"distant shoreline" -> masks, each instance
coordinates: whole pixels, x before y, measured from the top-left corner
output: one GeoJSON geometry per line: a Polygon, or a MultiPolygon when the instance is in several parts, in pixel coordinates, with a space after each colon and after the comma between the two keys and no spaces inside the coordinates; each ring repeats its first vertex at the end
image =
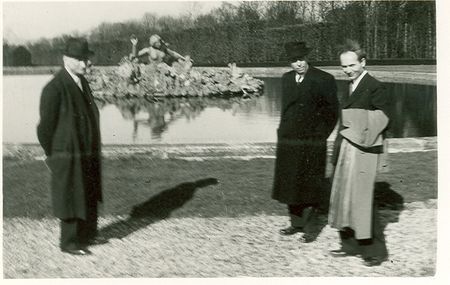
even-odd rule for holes
{"type": "MultiPolygon", "coordinates": [[[[403,83],[410,84],[431,85],[436,86],[436,65],[381,65],[379,66],[368,66],[368,69],[373,76],[384,82],[393,83],[403,83]]],[[[31,67],[3,67],[3,76],[14,75],[40,75],[53,74],[59,70],[61,66],[35,66],[31,67]]],[[[242,67],[241,70],[250,75],[256,77],[279,77],[285,72],[291,69],[288,67],[242,67]]],[[[346,77],[338,66],[320,66],[319,68],[330,73],[339,80],[346,80],[346,77]]],[[[194,67],[194,69],[201,70],[214,70],[227,69],[227,67],[194,67]]],[[[102,68],[112,68],[112,66],[99,67],[102,68]]]]}

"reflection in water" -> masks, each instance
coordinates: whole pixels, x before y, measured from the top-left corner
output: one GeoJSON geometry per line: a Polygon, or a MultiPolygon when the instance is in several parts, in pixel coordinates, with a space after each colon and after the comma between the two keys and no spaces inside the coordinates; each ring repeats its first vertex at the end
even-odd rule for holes
{"type": "Polygon", "coordinates": [[[391,93],[393,98],[392,114],[394,123],[391,126],[388,135],[391,137],[404,137],[427,136],[437,136],[437,111],[436,88],[435,86],[428,86],[409,84],[386,84],[391,93]]]}
{"type": "MultiPolygon", "coordinates": [[[[387,133],[387,137],[392,138],[416,137],[437,136],[437,101],[436,86],[431,86],[411,84],[384,83],[391,98],[391,121],[387,133]]],[[[342,97],[348,85],[346,81],[338,81],[338,98],[342,97]]]]}
{"type": "MultiPolygon", "coordinates": [[[[248,128],[246,120],[250,126],[256,116],[261,115],[278,121],[281,107],[281,80],[277,78],[264,78],[265,85],[264,96],[252,99],[230,98],[191,97],[187,98],[163,98],[158,100],[141,98],[120,99],[114,98],[106,99],[97,99],[100,107],[109,104],[114,104],[120,111],[124,120],[133,120],[133,143],[138,141],[139,126],[150,130],[150,137],[155,140],[161,139],[163,133],[170,132],[169,125],[181,118],[186,119],[186,124],[188,124],[205,110],[215,107],[228,112],[233,116],[237,114],[243,119],[242,128],[248,128]]],[[[392,99],[391,124],[387,133],[389,138],[408,137],[436,136],[436,87],[410,84],[397,84],[387,83],[386,87],[392,99]]],[[[347,81],[338,81],[338,97],[342,98],[347,89],[347,81]]],[[[209,132],[212,130],[204,129],[200,125],[198,132],[209,132]]],[[[277,124],[272,124],[268,127],[274,128],[277,124]]],[[[227,124],[221,120],[220,124],[227,124]]]]}
{"type": "Polygon", "coordinates": [[[216,107],[223,111],[231,110],[233,116],[237,112],[249,113],[256,108],[263,112],[263,106],[256,107],[258,102],[257,97],[246,97],[248,98],[236,97],[219,98],[217,97],[187,97],[181,98],[177,97],[167,98],[119,98],[110,97],[108,98],[95,98],[96,102],[100,109],[110,104],[114,105],[119,109],[121,114],[124,119],[133,121],[133,142],[137,141],[139,126],[143,126],[150,129],[152,139],[160,139],[163,133],[168,130],[168,126],[173,122],[180,118],[185,118],[188,122],[196,118],[205,108],[212,107],[216,107]]]}
{"type": "MultiPolygon", "coordinates": [[[[245,143],[276,142],[276,130],[279,120],[281,104],[281,78],[264,78],[264,95],[248,101],[236,99],[215,98],[185,98],[154,101],[126,98],[120,100],[112,99],[96,101],[101,108],[100,118],[102,139],[103,144],[142,144],[165,143],[172,144],[183,143],[245,143]]],[[[35,76],[3,76],[3,143],[38,143],[35,130],[39,119],[39,104],[40,92],[45,84],[51,79],[51,75],[35,76]]],[[[392,122],[387,137],[411,137],[436,136],[436,111],[437,107],[436,94],[436,86],[429,86],[409,84],[385,84],[392,99],[392,122]]],[[[338,96],[342,97],[346,85],[346,81],[338,81],[338,96]]]]}
{"type": "MultiPolygon", "coordinates": [[[[388,83],[384,83],[392,99],[391,122],[387,134],[388,138],[418,137],[437,136],[437,95],[436,86],[410,84],[388,83]]],[[[264,78],[265,85],[264,96],[258,99],[264,102],[264,112],[270,116],[279,117],[279,113],[281,108],[281,80],[278,78],[264,78]]],[[[340,100],[348,89],[348,81],[337,81],[338,91],[338,97],[340,100]]]]}

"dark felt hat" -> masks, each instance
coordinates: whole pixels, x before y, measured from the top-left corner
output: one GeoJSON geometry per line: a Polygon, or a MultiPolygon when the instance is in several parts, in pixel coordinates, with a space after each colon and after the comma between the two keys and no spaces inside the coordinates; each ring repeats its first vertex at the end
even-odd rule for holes
{"type": "Polygon", "coordinates": [[[308,47],[306,43],[304,42],[289,42],[285,44],[285,51],[288,59],[292,61],[295,60],[302,59],[309,54],[312,49],[313,48],[308,47]]]}
{"type": "Polygon", "coordinates": [[[76,38],[70,37],[66,42],[66,46],[64,51],[64,55],[75,58],[79,60],[87,60],[90,56],[94,55],[94,52],[90,50],[89,49],[87,40],[83,38],[76,38]]]}

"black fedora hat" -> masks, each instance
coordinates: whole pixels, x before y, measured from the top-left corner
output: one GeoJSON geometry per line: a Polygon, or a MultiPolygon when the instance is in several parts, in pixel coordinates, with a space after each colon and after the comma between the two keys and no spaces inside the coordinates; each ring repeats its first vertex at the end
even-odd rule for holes
{"type": "Polygon", "coordinates": [[[306,43],[301,41],[302,42],[289,42],[284,45],[285,51],[288,59],[292,61],[300,59],[302,59],[309,54],[312,49],[313,48],[308,47],[306,43]]]}
{"type": "Polygon", "coordinates": [[[75,58],[79,60],[87,60],[90,56],[94,55],[94,52],[90,50],[89,49],[87,40],[83,38],[76,38],[72,37],[67,39],[65,49],[63,53],[64,55],[75,58]]]}

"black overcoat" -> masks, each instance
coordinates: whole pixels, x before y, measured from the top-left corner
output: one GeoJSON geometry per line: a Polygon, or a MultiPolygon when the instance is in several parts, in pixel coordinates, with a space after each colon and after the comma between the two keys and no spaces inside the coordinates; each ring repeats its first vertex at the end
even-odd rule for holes
{"type": "Polygon", "coordinates": [[[325,174],[327,145],[326,140],[333,130],[337,122],[339,105],[337,97],[337,89],[335,80],[333,76],[310,65],[301,84],[297,84],[295,78],[295,71],[286,72],[282,77],[282,102],[280,123],[277,132],[278,140],[276,154],[275,171],[272,198],[282,203],[294,205],[314,203],[318,203],[320,199],[320,186],[325,174]]]}
{"type": "Polygon", "coordinates": [[[62,219],[75,218],[86,219],[88,204],[102,200],[101,183],[101,163],[100,159],[101,149],[99,121],[99,112],[86,79],[81,76],[82,85],[84,92],[80,90],[74,80],[63,67],[44,88],[42,92],[40,104],[40,119],[37,130],[39,141],[44,150],[47,157],[47,163],[51,171],[51,181],[52,205],[55,216],[62,219]]]}

